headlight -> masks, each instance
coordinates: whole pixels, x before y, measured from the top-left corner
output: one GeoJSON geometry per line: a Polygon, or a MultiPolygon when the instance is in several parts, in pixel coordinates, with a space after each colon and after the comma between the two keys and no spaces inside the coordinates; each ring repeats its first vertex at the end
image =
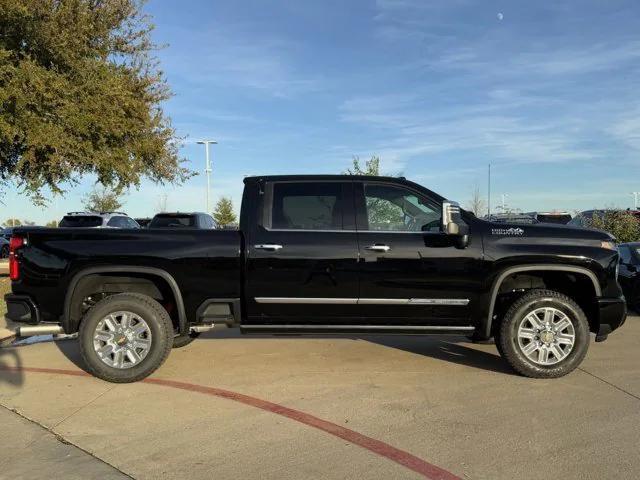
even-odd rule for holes
{"type": "Polygon", "coordinates": [[[617,250],[616,244],[612,241],[601,241],[601,248],[612,250],[617,250]]]}

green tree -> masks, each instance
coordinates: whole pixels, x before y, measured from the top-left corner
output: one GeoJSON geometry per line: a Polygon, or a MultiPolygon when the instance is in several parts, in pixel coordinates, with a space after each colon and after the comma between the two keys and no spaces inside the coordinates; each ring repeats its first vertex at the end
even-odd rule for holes
{"type": "Polygon", "coordinates": [[[640,241],[640,222],[630,211],[610,209],[600,213],[594,213],[593,217],[585,222],[588,227],[606,231],[616,237],[617,241],[621,243],[640,241]]]}
{"type": "Polygon", "coordinates": [[[3,227],[7,228],[20,226],[22,225],[22,221],[16,218],[9,218],[3,223],[3,227]]]}
{"type": "Polygon", "coordinates": [[[49,228],[57,228],[58,226],[58,222],[54,220],[53,220],[46,223],[45,226],[49,228]]]}
{"type": "Polygon", "coordinates": [[[101,187],[96,187],[82,199],[85,210],[92,212],[112,212],[122,209],[123,204],[120,198],[120,192],[116,189],[111,189],[103,186],[101,187]]]}
{"type": "Polygon", "coordinates": [[[139,185],[143,177],[162,183],[179,183],[193,174],[183,166],[178,154],[179,139],[162,109],[162,103],[170,97],[171,93],[152,53],[157,47],[151,40],[152,23],[142,12],[142,0],[0,0],[0,187],[6,188],[9,181],[13,181],[29,195],[35,203],[45,203],[44,192],[62,193],[65,185],[77,184],[84,175],[96,176],[99,183],[123,188],[139,185]]]}
{"type": "MultiPolygon", "coordinates": [[[[368,220],[370,225],[401,225],[404,221],[404,214],[401,207],[386,199],[366,195],[367,214],[368,220]]],[[[366,161],[364,167],[361,167],[359,156],[353,156],[352,161],[352,167],[342,173],[352,175],[380,176],[380,158],[375,155],[366,161]]]]}
{"type": "Polygon", "coordinates": [[[476,184],[473,189],[472,195],[467,204],[468,210],[472,212],[476,217],[480,217],[486,213],[486,200],[482,197],[479,186],[476,184]]]}
{"type": "Polygon", "coordinates": [[[237,220],[236,214],[234,213],[232,201],[229,197],[222,197],[217,203],[215,209],[213,213],[213,217],[219,226],[223,227],[228,225],[235,224],[237,220]]]}
{"type": "Polygon", "coordinates": [[[360,158],[354,155],[352,159],[352,168],[346,170],[343,174],[354,175],[359,175],[376,176],[380,175],[380,158],[374,155],[370,159],[365,162],[364,168],[361,167],[360,162],[360,158]]]}

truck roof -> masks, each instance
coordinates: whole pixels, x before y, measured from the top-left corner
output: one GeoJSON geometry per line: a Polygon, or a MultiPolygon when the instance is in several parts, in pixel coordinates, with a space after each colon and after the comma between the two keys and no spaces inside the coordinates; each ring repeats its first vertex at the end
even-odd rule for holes
{"type": "Polygon", "coordinates": [[[445,200],[445,198],[421,185],[408,180],[402,176],[383,176],[361,175],[337,174],[300,174],[298,175],[279,175],[249,176],[244,178],[244,183],[252,183],[260,181],[373,181],[388,181],[413,187],[423,191],[431,197],[440,200],[445,200]]]}

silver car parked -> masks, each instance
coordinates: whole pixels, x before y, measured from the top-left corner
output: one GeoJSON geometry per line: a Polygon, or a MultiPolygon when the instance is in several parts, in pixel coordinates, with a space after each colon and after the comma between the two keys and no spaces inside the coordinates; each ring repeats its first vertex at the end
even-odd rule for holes
{"type": "Polygon", "coordinates": [[[68,212],[59,223],[59,228],[110,228],[133,229],[139,229],[140,225],[125,213],[121,212],[68,212]]]}

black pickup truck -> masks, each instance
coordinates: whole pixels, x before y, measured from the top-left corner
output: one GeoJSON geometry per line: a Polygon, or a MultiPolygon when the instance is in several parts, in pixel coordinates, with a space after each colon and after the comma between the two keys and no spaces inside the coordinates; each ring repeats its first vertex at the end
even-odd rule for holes
{"type": "Polygon", "coordinates": [[[502,356],[520,374],[532,377],[560,377],[577,367],[586,354],[592,331],[599,342],[626,320],[625,302],[616,278],[618,255],[613,237],[600,231],[549,224],[515,225],[483,221],[437,194],[402,177],[322,176],[270,176],[245,178],[239,230],[171,230],[15,229],[11,241],[10,268],[13,292],[6,296],[8,319],[18,323],[18,336],[46,333],[78,333],[80,349],[89,372],[113,383],[141,380],[160,366],[173,347],[183,346],[214,325],[238,326],[243,333],[381,334],[460,334],[480,340],[493,337],[502,356]]]}

